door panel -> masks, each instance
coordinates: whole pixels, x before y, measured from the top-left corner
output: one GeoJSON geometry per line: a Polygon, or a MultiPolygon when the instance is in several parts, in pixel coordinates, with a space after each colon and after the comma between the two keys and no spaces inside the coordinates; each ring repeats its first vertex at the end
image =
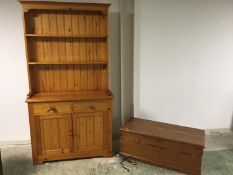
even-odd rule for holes
{"type": "Polygon", "coordinates": [[[71,115],[67,114],[65,115],[47,115],[35,116],[36,124],[36,131],[38,143],[38,151],[40,155],[51,154],[59,154],[71,152],[72,144],[71,146],[72,133],[71,135],[72,130],[71,115]]]}
{"type": "Polygon", "coordinates": [[[94,139],[94,143],[97,145],[102,145],[104,142],[104,118],[102,117],[95,117],[94,120],[95,125],[94,130],[95,135],[94,139]]]}
{"type": "Polygon", "coordinates": [[[75,152],[82,151],[103,150],[102,149],[106,148],[107,140],[107,112],[87,112],[85,113],[78,113],[73,115],[73,120],[74,140],[74,150],[75,152]]]}

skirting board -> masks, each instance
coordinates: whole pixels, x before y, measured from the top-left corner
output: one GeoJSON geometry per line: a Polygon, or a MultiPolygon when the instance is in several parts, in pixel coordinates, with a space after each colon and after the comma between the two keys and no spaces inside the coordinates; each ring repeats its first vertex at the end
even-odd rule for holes
{"type": "Polygon", "coordinates": [[[31,141],[29,140],[18,140],[16,141],[0,141],[0,147],[8,146],[23,145],[30,145],[31,143],[31,141]]]}
{"type": "Polygon", "coordinates": [[[215,134],[228,133],[233,131],[232,128],[221,128],[217,129],[207,129],[205,130],[205,134],[215,134]]]}

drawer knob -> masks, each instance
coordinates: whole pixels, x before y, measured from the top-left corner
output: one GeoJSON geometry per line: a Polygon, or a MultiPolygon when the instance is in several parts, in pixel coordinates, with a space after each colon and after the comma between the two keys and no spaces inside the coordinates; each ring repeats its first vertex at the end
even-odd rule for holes
{"type": "Polygon", "coordinates": [[[57,108],[56,110],[55,106],[50,106],[50,107],[47,112],[51,112],[56,113],[57,112],[57,108]]]}
{"type": "Polygon", "coordinates": [[[75,128],[74,127],[73,134],[74,138],[76,136],[78,136],[78,134],[75,128]]]}
{"type": "Polygon", "coordinates": [[[93,110],[96,110],[95,106],[91,105],[88,107],[93,110]]]}
{"type": "Polygon", "coordinates": [[[73,133],[71,129],[69,131],[69,136],[73,136],[73,133]]]}

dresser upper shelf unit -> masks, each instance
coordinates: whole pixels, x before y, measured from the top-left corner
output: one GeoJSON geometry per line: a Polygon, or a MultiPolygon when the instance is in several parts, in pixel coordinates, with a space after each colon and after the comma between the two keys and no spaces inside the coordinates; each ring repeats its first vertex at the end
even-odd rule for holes
{"type": "Polygon", "coordinates": [[[71,92],[59,92],[41,93],[37,93],[30,95],[31,96],[26,99],[26,102],[30,103],[33,102],[50,102],[67,101],[71,101],[84,100],[93,99],[91,100],[106,99],[113,99],[113,96],[111,91],[109,90],[104,90],[106,91],[100,90],[97,91],[89,91],[71,92]]]}
{"type": "Polygon", "coordinates": [[[87,157],[97,157],[101,156],[108,157],[112,157],[112,102],[113,96],[109,88],[109,34],[108,29],[109,25],[108,21],[109,17],[109,4],[58,2],[27,0],[20,1],[23,11],[24,34],[29,83],[29,92],[26,101],[28,103],[30,127],[32,144],[33,164],[39,164],[48,161],[60,160],[87,157]]]}

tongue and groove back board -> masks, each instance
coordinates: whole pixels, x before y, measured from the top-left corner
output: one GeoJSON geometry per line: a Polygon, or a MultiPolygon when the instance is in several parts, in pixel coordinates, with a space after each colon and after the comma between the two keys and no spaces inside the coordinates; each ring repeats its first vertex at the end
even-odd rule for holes
{"type": "Polygon", "coordinates": [[[112,155],[112,94],[109,88],[109,67],[108,9],[111,4],[83,3],[59,2],[37,1],[24,0],[20,2],[22,6],[24,25],[24,33],[29,83],[29,93],[26,102],[28,103],[32,148],[33,163],[37,164],[47,161],[78,158],[82,157],[103,156],[108,157],[112,155]]]}
{"type": "Polygon", "coordinates": [[[143,161],[156,165],[172,169],[192,175],[201,175],[201,165],[204,146],[205,136],[205,131],[197,129],[185,127],[152,121],[136,118],[132,118],[121,128],[120,149],[121,154],[143,161]]]}
{"type": "Polygon", "coordinates": [[[108,61],[107,34],[107,28],[106,17],[97,12],[74,11],[60,10],[43,10],[37,9],[35,10],[28,11],[25,17],[26,23],[26,35],[28,47],[28,60],[30,67],[31,84],[33,93],[48,92],[56,92],[90,90],[107,90],[108,86],[108,76],[107,65],[108,61]],[[81,79],[82,83],[78,83],[81,79]]]}

